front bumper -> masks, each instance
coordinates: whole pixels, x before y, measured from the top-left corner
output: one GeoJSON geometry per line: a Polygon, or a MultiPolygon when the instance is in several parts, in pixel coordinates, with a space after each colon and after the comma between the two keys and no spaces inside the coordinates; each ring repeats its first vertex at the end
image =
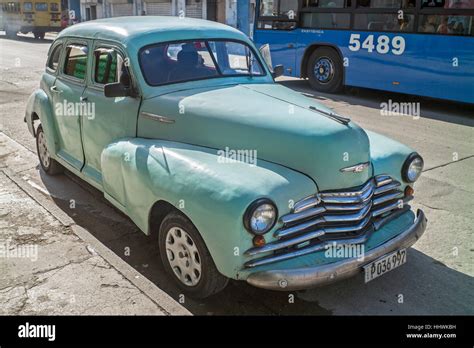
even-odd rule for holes
{"type": "Polygon", "coordinates": [[[408,247],[414,244],[422,235],[426,228],[427,220],[422,210],[418,210],[416,218],[413,224],[404,231],[386,242],[372,249],[365,254],[363,260],[355,258],[348,259],[324,265],[313,267],[279,270],[270,270],[257,272],[248,276],[247,282],[256,287],[274,290],[280,290],[285,291],[306,289],[317,286],[324,285],[347,278],[351,277],[362,271],[363,266],[395,250],[408,247]]]}

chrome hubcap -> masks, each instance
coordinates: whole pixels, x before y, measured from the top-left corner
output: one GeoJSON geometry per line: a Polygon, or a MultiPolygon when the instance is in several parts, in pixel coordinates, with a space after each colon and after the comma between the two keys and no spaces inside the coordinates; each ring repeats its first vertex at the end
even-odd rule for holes
{"type": "Polygon", "coordinates": [[[174,227],[169,229],[166,235],[166,251],[168,260],[170,265],[178,279],[184,284],[188,286],[196,286],[201,278],[201,258],[195,243],[189,234],[183,229],[178,227],[174,227]]]}
{"type": "Polygon", "coordinates": [[[45,168],[48,168],[50,164],[50,156],[47,147],[43,131],[38,134],[38,153],[40,160],[42,164],[45,168]]]}
{"type": "Polygon", "coordinates": [[[314,75],[319,82],[325,84],[325,83],[329,83],[332,79],[334,75],[335,69],[332,60],[327,57],[321,57],[316,63],[314,67],[314,75]]]}

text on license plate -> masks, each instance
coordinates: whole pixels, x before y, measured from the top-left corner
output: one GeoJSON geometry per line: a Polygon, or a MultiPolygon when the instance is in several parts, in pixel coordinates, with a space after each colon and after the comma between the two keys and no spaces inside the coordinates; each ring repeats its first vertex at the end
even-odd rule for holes
{"type": "Polygon", "coordinates": [[[406,262],[406,249],[400,249],[370,263],[364,266],[365,276],[365,283],[366,283],[394,269],[400,266],[406,262]]]}

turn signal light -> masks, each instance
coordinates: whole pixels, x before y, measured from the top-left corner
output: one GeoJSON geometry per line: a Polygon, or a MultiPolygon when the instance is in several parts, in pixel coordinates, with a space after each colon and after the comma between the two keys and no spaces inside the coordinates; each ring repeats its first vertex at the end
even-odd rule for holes
{"type": "Polygon", "coordinates": [[[265,245],[266,243],[265,239],[263,235],[255,235],[253,239],[253,245],[256,247],[261,247],[265,245]]]}
{"type": "Polygon", "coordinates": [[[414,194],[414,190],[411,186],[407,186],[405,189],[405,196],[413,196],[414,194]]]}

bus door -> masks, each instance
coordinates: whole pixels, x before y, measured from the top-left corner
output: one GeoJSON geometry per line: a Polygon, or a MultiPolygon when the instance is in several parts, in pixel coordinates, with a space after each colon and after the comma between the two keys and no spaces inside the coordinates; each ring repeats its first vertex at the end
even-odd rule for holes
{"type": "Polygon", "coordinates": [[[296,60],[297,34],[296,30],[298,18],[298,0],[261,0],[258,2],[257,17],[255,27],[254,40],[258,48],[265,44],[269,44],[271,52],[272,62],[274,66],[280,64],[284,66],[285,72],[284,74],[288,76],[296,76],[296,60]]]}

